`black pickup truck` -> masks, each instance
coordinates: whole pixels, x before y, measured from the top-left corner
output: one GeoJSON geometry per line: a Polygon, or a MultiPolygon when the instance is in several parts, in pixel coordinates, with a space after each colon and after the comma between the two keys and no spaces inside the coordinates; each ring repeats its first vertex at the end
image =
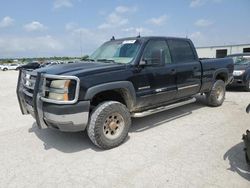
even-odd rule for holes
{"type": "Polygon", "coordinates": [[[190,39],[166,37],[135,37],[115,40],[114,38],[104,44],[99,48],[85,61],[80,63],[57,65],[46,68],[40,68],[33,70],[26,67],[20,70],[17,88],[17,94],[21,110],[23,114],[30,114],[34,117],[39,128],[45,128],[49,127],[63,131],[82,131],[86,129],[91,141],[100,148],[107,149],[115,147],[121,144],[127,137],[131,123],[131,117],[141,117],[190,103],[195,102],[194,95],[201,93],[206,95],[208,105],[213,106],[219,106],[223,103],[225,96],[225,86],[231,81],[234,68],[232,58],[205,60],[199,60],[193,44],[190,39]]]}

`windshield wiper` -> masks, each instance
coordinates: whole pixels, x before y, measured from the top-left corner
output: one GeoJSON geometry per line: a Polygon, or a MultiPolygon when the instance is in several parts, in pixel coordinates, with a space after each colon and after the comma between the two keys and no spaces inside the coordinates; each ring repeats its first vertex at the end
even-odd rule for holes
{"type": "Polygon", "coordinates": [[[115,61],[111,59],[97,59],[98,63],[99,61],[104,62],[110,62],[115,63],[115,61]]]}

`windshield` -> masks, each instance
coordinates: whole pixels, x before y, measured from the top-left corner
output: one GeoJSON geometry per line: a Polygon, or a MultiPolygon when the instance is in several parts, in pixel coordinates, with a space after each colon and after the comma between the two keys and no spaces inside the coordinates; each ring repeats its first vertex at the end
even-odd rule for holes
{"type": "Polygon", "coordinates": [[[95,52],[88,58],[96,61],[111,62],[118,63],[122,63],[126,64],[131,62],[136,56],[139,50],[140,44],[138,41],[134,40],[119,40],[117,41],[111,41],[104,44],[95,51],[95,52]]]}
{"type": "Polygon", "coordinates": [[[241,65],[246,64],[250,64],[250,56],[234,56],[236,57],[232,57],[234,62],[234,64],[243,64],[241,65]]]}

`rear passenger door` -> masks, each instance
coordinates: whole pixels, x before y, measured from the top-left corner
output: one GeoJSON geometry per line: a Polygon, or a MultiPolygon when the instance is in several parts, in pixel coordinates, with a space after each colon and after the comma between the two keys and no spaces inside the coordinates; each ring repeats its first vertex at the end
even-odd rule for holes
{"type": "Polygon", "coordinates": [[[176,74],[177,92],[176,99],[190,96],[195,94],[199,92],[200,91],[201,81],[201,75],[202,71],[201,64],[194,50],[195,50],[193,46],[190,41],[191,40],[179,39],[169,39],[168,42],[172,57],[173,60],[176,65],[176,74]]]}

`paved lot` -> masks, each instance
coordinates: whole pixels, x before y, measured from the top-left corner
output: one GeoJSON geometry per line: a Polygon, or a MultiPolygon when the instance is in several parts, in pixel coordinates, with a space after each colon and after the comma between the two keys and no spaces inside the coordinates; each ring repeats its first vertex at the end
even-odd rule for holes
{"type": "Polygon", "coordinates": [[[206,107],[202,98],[196,103],[143,118],[133,120],[133,125],[127,141],[119,147],[108,151],[99,150],[89,140],[85,132],[81,133],[63,133],[49,129],[39,130],[31,116],[21,116],[15,94],[15,88],[17,76],[17,71],[8,72],[0,72],[0,177],[0,187],[118,187],[226,187],[250,188],[250,168],[245,164],[241,136],[246,129],[250,129],[250,115],[245,113],[245,108],[250,101],[250,93],[235,91],[228,92],[224,106],[217,108],[206,107]]]}

